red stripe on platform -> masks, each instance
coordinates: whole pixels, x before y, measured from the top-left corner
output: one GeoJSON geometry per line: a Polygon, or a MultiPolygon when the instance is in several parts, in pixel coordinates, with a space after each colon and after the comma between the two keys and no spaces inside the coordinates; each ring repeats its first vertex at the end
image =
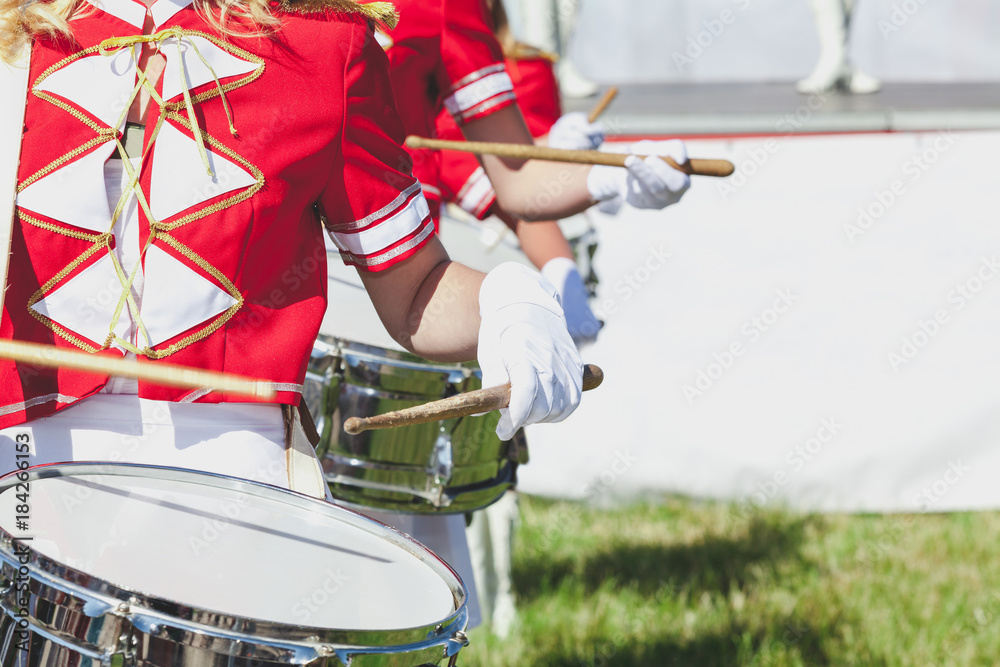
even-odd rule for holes
{"type": "Polygon", "coordinates": [[[718,134],[711,133],[643,134],[631,134],[609,135],[606,141],[628,143],[644,140],[662,141],[677,138],[686,140],[701,139],[730,140],[734,139],[757,138],[769,138],[778,137],[782,138],[799,137],[862,135],[903,134],[925,134],[946,131],[959,133],[978,131],[973,129],[965,130],[949,130],[945,128],[933,128],[917,130],[868,130],[846,131],[806,132],[774,132],[718,134]]]}

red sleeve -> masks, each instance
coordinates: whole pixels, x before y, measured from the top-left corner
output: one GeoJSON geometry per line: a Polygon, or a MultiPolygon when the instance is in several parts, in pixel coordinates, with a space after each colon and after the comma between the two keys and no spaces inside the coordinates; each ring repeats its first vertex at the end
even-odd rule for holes
{"type": "Polygon", "coordinates": [[[443,0],[441,43],[440,89],[445,92],[444,106],[459,124],[487,115],[514,103],[513,86],[503,63],[502,50],[493,33],[485,3],[480,0],[443,0]]]}
{"type": "Polygon", "coordinates": [[[412,161],[401,145],[405,135],[402,123],[397,113],[388,72],[388,60],[372,33],[359,26],[350,45],[350,55],[345,66],[344,121],[341,146],[342,170],[334,169],[320,199],[330,235],[346,263],[371,271],[384,270],[412,255],[433,235],[434,228],[420,185],[412,175],[412,161]]]}
{"type": "MultiPolygon", "coordinates": [[[[450,150],[442,150],[441,157],[440,183],[442,200],[456,204],[469,213],[482,220],[488,217],[490,207],[495,203],[495,192],[478,159],[474,154],[450,150]]],[[[436,120],[436,133],[439,138],[459,141],[464,140],[461,132],[450,115],[443,110],[436,120]]]]}
{"type": "Polygon", "coordinates": [[[532,58],[519,60],[506,60],[508,71],[513,81],[518,103],[532,136],[537,137],[545,135],[562,114],[559,90],[551,61],[544,58],[532,58]]]}

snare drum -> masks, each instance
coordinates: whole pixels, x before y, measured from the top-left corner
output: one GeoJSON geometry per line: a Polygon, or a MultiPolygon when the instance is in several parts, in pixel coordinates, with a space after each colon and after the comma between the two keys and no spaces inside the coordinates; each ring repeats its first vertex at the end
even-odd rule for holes
{"type": "Polygon", "coordinates": [[[527,450],[522,438],[503,443],[495,434],[499,413],[350,435],[343,430],[344,422],[351,417],[366,417],[412,406],[481,388],[481,373],[475,364],[435,363],[407,352],[387,334],[354,268],[345,266],[337,254],[328,256],[328,296],[330,304],[314,347],[304,385],[303,398],[317,424],[320,440],[317,450],[332,495],[337,501],[363,510],[372,509],[411,514],[440,515],[459,514],[486,507],[515,485],[517,465],[527,462],[527,450]]]}
{"type": "Polygon", "coordinates": [[[170,468],[86,463],[35,467],[0,478],[0,566],[3,578],[0,664],[55,667],[106,665],[164,667],[313,665],[319,667],[359,667],[453,665],[465,641],[466,590],[454,571],[419,543],[355,512],[296,493],[233,478],[170,468]]]}
{"type": "Polygon", "coordinates": [[[527,450],[520,438],[504,443],[495,434],[499,413],[468,417],[350,435],[343,430],[344,421],[352,416],[370,416],[417,405],[482,387],[481,374],[475,365],[434,363],[402,351],[321,335],[315,345],[305,384],[304,399],[315,417],[321,441],[317,449],[332,495],[339,501],[353,506],[416,514],[457,514],[486,507],[515,485],[517,465],[527,462],[527,450]]]}

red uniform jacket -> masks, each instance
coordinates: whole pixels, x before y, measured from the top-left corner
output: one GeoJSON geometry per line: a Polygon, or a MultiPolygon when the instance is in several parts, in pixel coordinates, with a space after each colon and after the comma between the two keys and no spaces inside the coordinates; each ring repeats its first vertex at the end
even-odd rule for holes
{"type": "MultiPolygon", "coordinates": [[[[38,39],[33,46],[8,286],[0,328],[1,336],[117,356],[124,354],[113,323],[132,308],[143,329],[133,342],[144,362],[160,360],[272,380],[280,402],[297,404],[309,353],[326,307],[326,254],[316,208],[324,213],[334,240],[345,260],[367,270],[382,270],[413,254],[434,231],[428,209],[400,143],[405,135],[394,106],[386,59],[365,16],[349,12],[282,13],[277,37],[221,37],[184,0],[159,0],[151,10],[159,35],[167,63],[158,91],[166,103],[162,110],[152,105],[145,130],[146,155],[139,172],[143,289],[140,304],[123,302],[123,281],[113,253],[117,239],[104,186],[104,167],[124,126],[124,109],[137,79],[134,47],[104,43],[108,38],[140,35],[146,9],[134,0],[91,0],[97,7],[71,23],[74,41],[38,39]],[[184,102],[185,87],[191,92],[195,118],[191,118],[184,102]],[[207,174],[199,144],[203,145],[214,175],[207,174]],[[231,135],[225,107],[229,107],[238,135],[231,135]]],[[[108,379],[69,370],[50,371],[0,361],[0,429],[49,414],[99,391],[108,379]]],[[[211,402],[247,399],[139,383],[141,398],[211,402]]]]}

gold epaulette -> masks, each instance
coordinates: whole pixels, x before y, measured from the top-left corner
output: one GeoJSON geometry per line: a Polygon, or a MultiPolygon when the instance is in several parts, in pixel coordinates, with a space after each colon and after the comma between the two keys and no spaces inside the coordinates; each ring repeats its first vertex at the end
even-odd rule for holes
{"type": "Polygon", "coordinates": [[[522,60],[543,59],[555,64],[559,61],[559,56],[553,53],[519,42],[515,42],[510,48],[505,48],[505,56],[515,61],[522,60]]]}
{"type": "Polygon", "coordinates": [[[280,4],[284,10],[290,12],[305,13],[331,11],[355,14],[391,29],[396,27],[398,20],[398,13],[394,5],[389,2],[374,2],[365,4],[349,0],[280,0],[280,4]]]}

